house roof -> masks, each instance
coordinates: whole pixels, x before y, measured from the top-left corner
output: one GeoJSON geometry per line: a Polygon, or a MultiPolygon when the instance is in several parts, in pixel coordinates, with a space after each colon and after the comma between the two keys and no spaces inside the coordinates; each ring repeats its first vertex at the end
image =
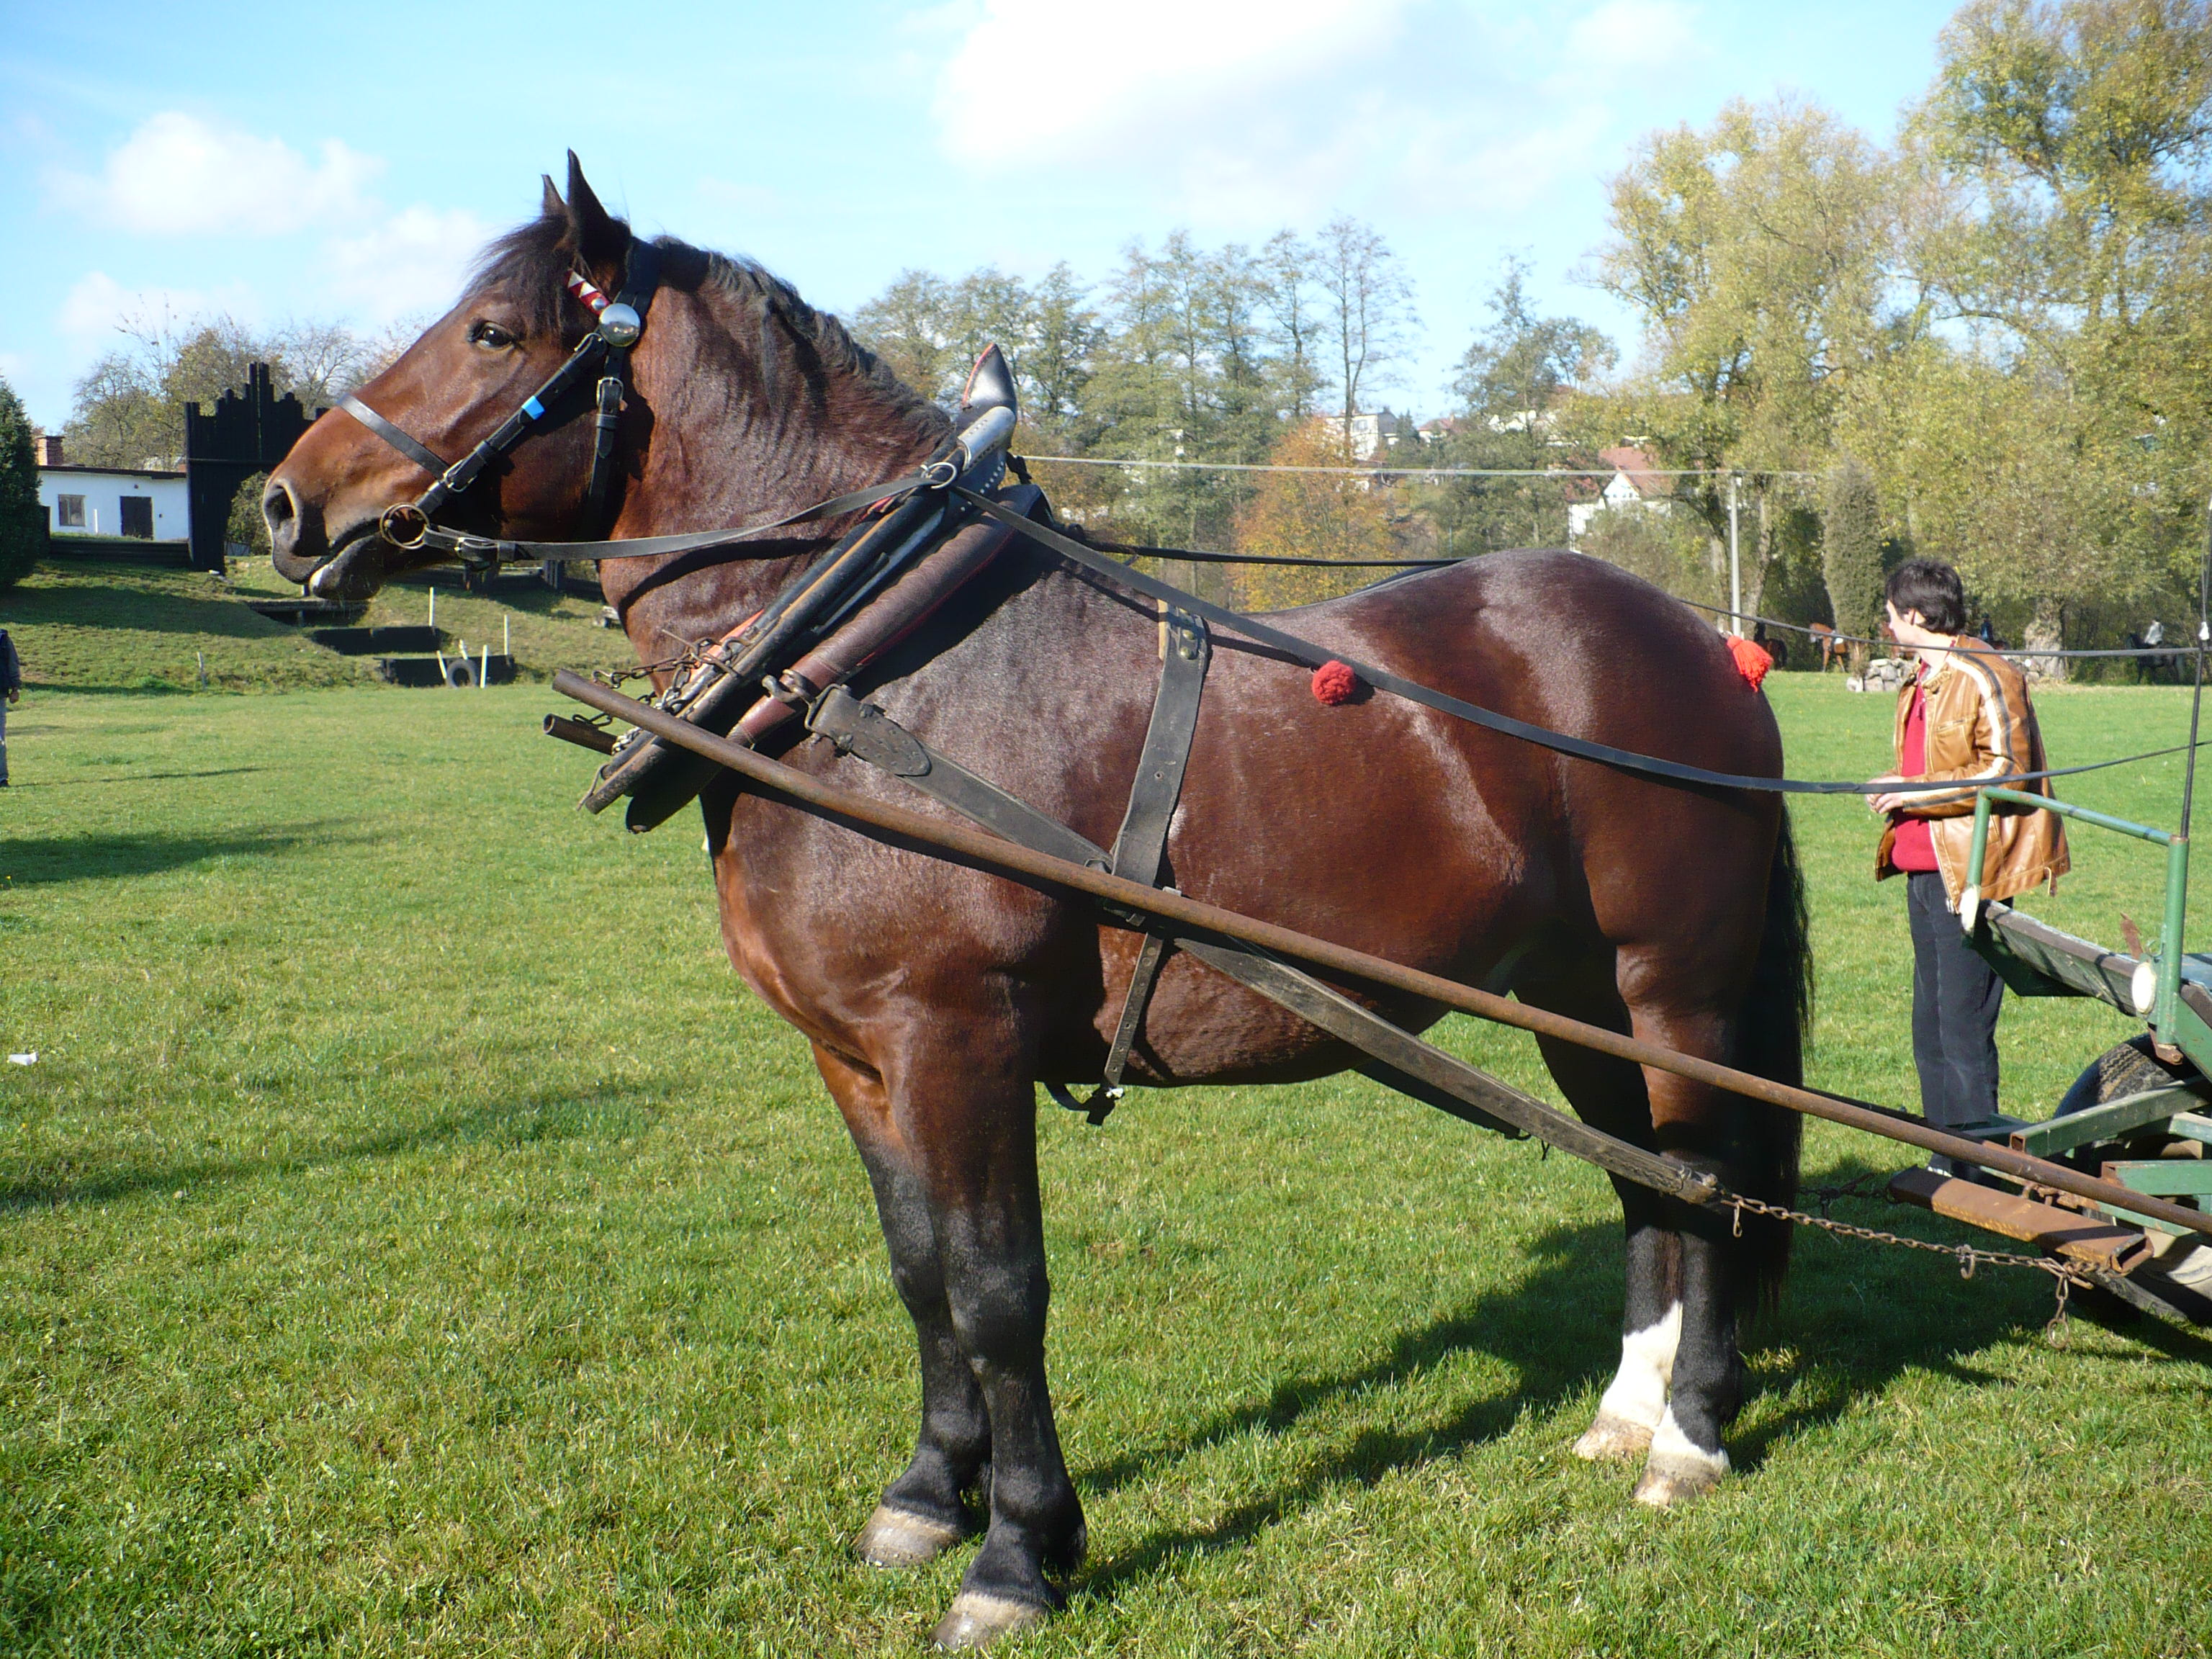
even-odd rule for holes
{"type": "Polygon", "coordinates": [[[1640,496],[1645,499],[1662,499],[1672,495],[1670,479],[1652,471],[1650,459],[1644,452],[1631,447],[1620,446],[1601,450],[1598,458],[1601,463],[1613,467],[1626,478],[1640,496]]]}
{"type": "Polygon", "coordinates": [[[39,466],[38,471],[42,477],[47,474],[166,479],[183,479],[186,475],[182,470],[106,467],[70,464],[39,466]]]}

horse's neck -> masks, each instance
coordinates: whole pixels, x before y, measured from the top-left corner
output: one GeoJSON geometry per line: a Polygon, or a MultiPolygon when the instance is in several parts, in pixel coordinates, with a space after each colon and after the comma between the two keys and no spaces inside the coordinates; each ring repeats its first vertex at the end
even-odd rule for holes
{"type": "MultiPolygon", "coordinates": [[[[761,333],[726,316],[733,301],[692,294],[670,296],[654,313],[657,355],[637,363],[638,391],[651,422],[641,470],[611,534],[624,538],[692,532],[776,519],[913,469],[937,442],[869,386],[784,362],[769,379],[783,393],[772,402],[760,392],[757,360],[736,342],[761,333]]],[[[670,557],[609,562],[604,585],[643,662],[669,658],[688,642],[716,638],[759,609],[825,544],[799,526],[792,540],[764,540],[757,555],[718,562],[670,557]]]]}

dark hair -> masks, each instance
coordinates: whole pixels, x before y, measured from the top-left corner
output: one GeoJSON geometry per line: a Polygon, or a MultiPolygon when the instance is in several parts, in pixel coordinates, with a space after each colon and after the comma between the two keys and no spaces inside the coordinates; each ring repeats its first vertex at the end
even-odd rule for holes
{"type": "Polygon", "coordinates": [[[1937,561],[1917,558],[1905,561],[1889,573],[1885,584],[1886,599],[1901,616],[1917,611],[1923,625],[1938,635],[1958,635],[1966,631],[1966,607],[1961,580],[1953,566],[1937,561]]]}

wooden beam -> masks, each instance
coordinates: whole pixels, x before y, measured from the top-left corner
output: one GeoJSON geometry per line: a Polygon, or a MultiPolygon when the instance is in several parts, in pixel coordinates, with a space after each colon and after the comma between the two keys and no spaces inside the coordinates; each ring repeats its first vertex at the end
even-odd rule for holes
{"type": "Polygon", "coordinates": [[[2124,1275],[2149,1255],[2149,1242],[2141,1231],[2113,1225],[1995,1188],[1919,1168],[1902,1171],[1893,1176],[1887,1189],[1892,1197],[2101,1271],[2124,1275]]]}

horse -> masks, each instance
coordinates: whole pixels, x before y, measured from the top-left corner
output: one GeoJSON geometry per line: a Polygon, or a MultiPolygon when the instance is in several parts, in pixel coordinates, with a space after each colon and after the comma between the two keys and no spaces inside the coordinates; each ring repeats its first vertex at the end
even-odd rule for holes
{"type": "MultiPolygon", "coordinates": [[[[745,982],[803,1036],[866,1169],[899,1297],[916,1335],[922,1406],[915,1448],[852,1544],[874,1566],[910,1567],[981,1535],[935,1638],[942,1646],[981,1646],[1059,1610],[1087,1542],[1048,1391],[1036,1088],[1098,1077],[1142,936],[1066,892],[988,874],[784,805],[724,775],[699,797],[726,955],[745,982]]],[[[1786,814],[1772,793],[1672,784],[1558,753],[1378,694],[1324,704],[1304,670],[1220,629],[1161,878],[1189,895],[1780,1080],[1797,1082],[1811,973],[1801,883],[1786,814]]],[[[441,509],[454,529],[513,538],[632,538],[751,524],[915,469],[945,440],[950,417],[759,266],[660,237],[657,297],[632,356],[602,515],[587,512],[591,421],[549,421],[441,509]]],[[[1276,618],[1319,643],[1525,720],[1712,769],[1778,776],[1783,752],[1774,715],[1709,626],[1656,587],[1598,559],[1542,550],[1499,554],[1394,580],[1276,618]]],[[[1163,652],[1158,608],[1070,562],[1017,544],[854,685],[923,741],[1103,846],[1127,800],[1163,652]]],[[[1664,1507],[1709,1492],[1729,1468],[1723,1437],[1743,1394],[1738,1316],[1775,1292],[1788,1259],[1787,1224],[1726,1216],[1617,1181],[1626,1237],[1621,1356],[1577,1453],[1642,1465],[1633,1497],[1664,1507]]],[[[358,394],[430,459],[464,453],[505,420],[593,326],[570,278],[617,290],[634,236],[595,197],[572,154],[565,195],[547,178],[540,214],[490,245],[459,301],[358,394]]],[[[277,570],[325,597],[358,599],[437,555],[392,533],[386,511],[422,492],[430,472],[342,409],[322,415],[270,477],[264,501],[277,570]]],[[[1595,1125],[1777,1205],[1795,1194],[1798,1120],[1681,1078],[1547,1041],[1541,1054],[1574,1110],[1595,1125]]],[[[1315,1079],[1347,1068],[1352,1051],[1182,951],[1170,951],[1128,1060],[1129,1081],[1152,1088],[1315,1079]]],[[[607,557],[601,579],[642,663],[658,663],[754,614],[850,519],[764,531],[720,553],[607,557]]],[[[896,780],[792,727],[769,750],[848,789],[937,813],[896,780]]],[[[1344,991],[1413,1030],[1443,1011],[1346,982],[1344,991]]]]}
{"type": "Polygon", "coordinates": [[[1838,640],[1835,629],[1829,624],[1816,623],[1808,628],[1808,641],[1818,651],[1820,672],[1826,673],[1845,648],[1838,640]]]}

